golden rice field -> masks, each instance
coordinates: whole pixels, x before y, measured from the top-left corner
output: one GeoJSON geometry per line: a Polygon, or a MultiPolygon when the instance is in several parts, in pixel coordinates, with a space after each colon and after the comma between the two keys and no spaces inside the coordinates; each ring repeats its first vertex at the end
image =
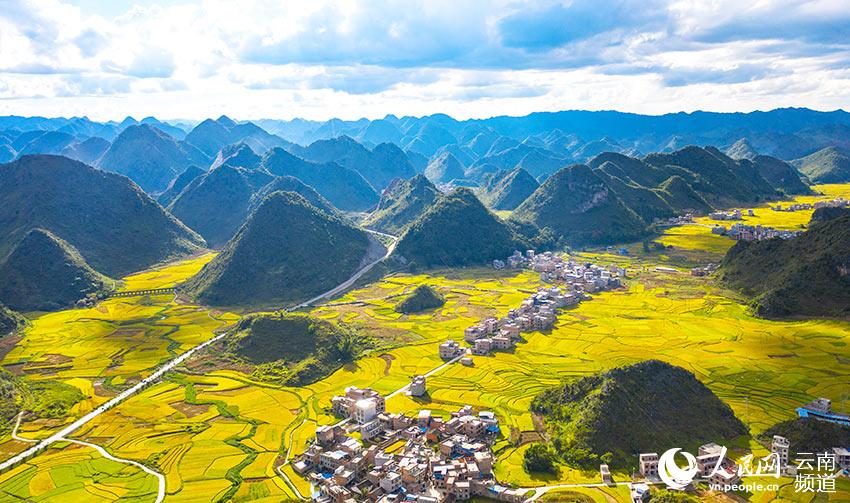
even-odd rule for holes
{"type": "MultiPolygon", "coordinates": [[[[599,474],[565,469],[556,478],[534,478],[522,470],[522,447],[514,444],[522,433],[535,431],[528,404],[538,392],[559,382],[643,359],[658,358],[689,369],[727,403],[755,434],[794,415],[794,407],[816,396],[828,396],[841,408],[850,383],[850,323],[818,320],[786,322],[760,320],[749,315],[744,304],[706,278],[654,270],[666,257],[641,254],[637,245],[631,257],[602,253],[583,255],[590,260],[627,266],[630,276],[624,289],[596,295],[594,299],[562,313],[553,332],[529,334],[514,352],[475,358],[475,367],[453,366],[428,379],[428,397],[416,400],[401,394],[388,401],[388,410],[412,412],[425,407],[444,415],[467,403],[495,411],[504,425],[496,471],[501,481],[528,487],[543,484],[596,482],[599,474]]],[[[440,365],[436,347],[447,338],[462,339],[462,329],[483,317],[504,314],[540,285],[537,275],[527,272],[468,269],[392,275],[312,310],[313,315],[358,327],[379,339],[383,348],[313,385],[297,388],[273,386],[234,370],[217,370],[204,374],[183,373],[151,387],[89,423],[76,437],[100,444],[116,456],[145,462],[166,476],[168,501],[207,501],[226,498],[236,501],[279,501],[294,498],[294,492],[274,471],[288,452],[299,453],[318,425],[335,421],[326,413],[331,397],[348,385],[370,386],[386,394],[404,385],[413,376],[440,365]],[[434,286],[448,298],[445,306],[433,313],[405,316],[392,310],[399,297],[423,282],[434,286]]],[[[76,407],[74,415],[84,412],[103,400],[102,379],[117,385],[143,376],[164,359],[206,338],[237,317],[173,303],[170,297],[111,299],[90,310],[75,310],[41,316],[3,361],[34,379],[61,379],[80,388],[90,398],[76,407]]],[[[70,446],[38,456],[20,469],[0,475],[0,489],[37,500],[68,485],[68,491],[97,491],[92,480],[109,480],[112,488],[141,501],[152,501],[156,481],[133,468],[108,462],[87,449],[70,446]],[[83,454],[100,463],[97,477],[76,469],[83,454]]],[[[124,289],[141,289],[175,284],[199,269],[208,257],[202,257],[126,278],[124,289]]],[[[693,235],[719,241],[683,240],[706,253],[722,253],[733,241],[712,235],[707,227],[685,226],[693,235]]],[[[575,490],[595,501],[623,500],[622,489],[580,489],[575,490]]],[[[746,499],[765,502],[792,497],[787,483],[778,494],[746,495],[746,499]]],[[[22,431],[35,439],[54,425],[26,423],[22,431]]],[[[302,494],[309,494],[310,486],[287,467],[283,468],[302,494]]],[[[5,456],[21,446],[7,439],[0,447],[5,456]]],[[[834,500],[850,499],[850,490],[845,483],[834,500]]],[[[761,448],[751,440],[742,438],[737,447],[761,448]]],[[[834,194],[850,194],[850,185],[834,189],[834,194]]],[[[678,229],[671,229],[661,240],[674,238],[678,229]]],[[[615,479],[625,480],[628,474],[615,472],[615,479]]],[[[784,212],[775,215],[809,218],[784,212]]]]}

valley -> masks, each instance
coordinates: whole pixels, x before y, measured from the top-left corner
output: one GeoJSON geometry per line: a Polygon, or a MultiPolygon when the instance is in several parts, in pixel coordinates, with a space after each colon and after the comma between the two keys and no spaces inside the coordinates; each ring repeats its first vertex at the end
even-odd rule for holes
{"type": "MultiPolygon", "coordinates": [[[[553,475],[528,474],[523,468],[523,452],[542,435],[541,426],[529,409],[534,396],[565,378],[576,378],[647,359],[658,359],[689,370],[736,413],[751,432],[735,441],[736,453],[765,451],[753,438],[776,423],[795,416],[794,408],[817,396],[842,396],[850,379],[850,323],[828,320],[769,321],[751,316],[744,299],[707,278],[691,276],[690,267],[719,260],[734,241],[711,233],[708,219],[697,218],[696,223],[667,229],[656,241],[674,247],[645,251],[640,242],[627,246],[627,255],[600,247],[574,252],[575,259],[626,267],[625,287],[593,295],[594,299],[562,312],[553,331],[528,333],[514,350],[475,358],[473,367],[451,364],[427,378],[427,396],[418,399],[401,393],[387,399],[387,411],[416,414],[422,407],[443,415],[464,405],[495,412],[504,428],[493,449],[498,458],[494,468],[499,482],[524,487],[598,483],[598,472],[562,467],[553,475]]],[[[408,384],[412,376],[443,366],[437,347],[448,338],[462,339],[464,328],[488,316],[501,316],[543,285],[537,273],[477,266],[416,272],[393,272],[375,281],[359,281],[353,290],[300,310],[323,320],[341,322],[369,333],[377,344],[368,354],[315,383],[298,387],[275,385],[237,366],[222,368],[200,353],[155,383],[86,423],[71,437],[101,446],[114,456],[140,462],[165,476],[168,501],[261,500],[277,501],[310,494],[310,485],[285,463],[304,450],[316,427],[337,422],[330,412],[330,399],[348,386],[369,387],[387,396],[408,384]],[[424,283],[445,297],[445,304],[431,312],[402,314],[395,311],[396,303],[424,283]]],[[[56,380],[78,388],[84,397],[69,409],[65,418],[26,418],[17,434],[28,439],[44,439],[152,373],[158,366],[234,325],[241,313],[207,308],[174,294],[108,298],[89,308],[29,315],[32,325],[7,348],[2,363],[6,369],[31,381],[56,380]]],[[[47,450],[0,476],[0,488],[11,497],[40,501],[78,497],[90,501],[110,501],[118,497],[141,501],[155,501],[158,480],[136,468],[103,458],[93,448],[57,441],[47,450]]],[[[205,254],[123,278],[119,292],[176,287],[199,271],[214,255],[205,254]]],[[[744,222],[791,229],[809,221],[812,212],[776,212],[760,205],[744,222]]],[[[814,186],[821,196],[797,196],[794,201],[805,202],[850,196],[850,185],[814,186]]],[[[12,437],[11,424],[0,445],[5,460],[27,446],[12,437]]],[[[850,485],[841,480],[839,496],[850,497],[850,485]]],[[[598,498],[602,490],[574,488],[598,498]]],[[[615,481],[629,480],[627,472],[614,472],[615,481]]],[[[756,494],[749,499],[768,500],[777,495],[756,494]]]]}

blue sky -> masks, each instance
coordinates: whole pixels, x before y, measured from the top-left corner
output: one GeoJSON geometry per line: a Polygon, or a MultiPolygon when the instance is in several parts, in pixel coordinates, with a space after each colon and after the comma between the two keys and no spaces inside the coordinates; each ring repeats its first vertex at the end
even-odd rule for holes
{"type": "Polygon", "coordinates": [[[850,11],[845,1],[619,0],[526,1],[510,0],[350,1],[206,0],[0,0],[0,114],[64,116],[85,115],[98,119],[117,119],[127,115],[196,119],[225,113],[238,118],[350,118],[444,112],[462,118],[566,109],[611,109],[654,114],[691,110],[742,111],[800,105],[825,110],[848,107],[850,103],[850,11]]]}

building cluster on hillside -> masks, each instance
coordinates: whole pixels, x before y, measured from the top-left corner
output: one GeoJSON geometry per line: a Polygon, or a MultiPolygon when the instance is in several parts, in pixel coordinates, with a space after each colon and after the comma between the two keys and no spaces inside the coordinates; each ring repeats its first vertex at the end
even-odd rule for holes
{"type": "Polygon", "coordinates": [[[791,212],[800,211],[823,208],[826,207],[850,207],[850,200],[842,198],[836,198],[828,201],[820,201],[813,203],[797,203],[791,204],[783,208],[781,204],[770,207],[774,211],[780,211],[791,212]]]}
{"type": "Polygon", "coordinates": [[[790,239],[798,236],[802,234],[803,230],[782,230],[760,225],[753,226],[737,223],[732,225],[729,229],[719,225],[715,225],[712,229],[713,234],[730,236],[733,240],[750,241],[756,241],[769,239],[778,237],[784,239],[790,239]]]}
{"type": "Polygon", "coordinates": [[[653,220],[653,224],[657,226],[674,226],[694,223],[694,215],[691,213],[687,213],[683,215],[679,215],[671,217],[664,219],[657,218],[653,220]]]}
{"type": "Polygon", "coordinates": [[[846,426],[850,426],[850,415],[837,412],[832,410],[832,403],[829,399],[821,397],[814,400],[796,409],[800,418],[809,418],[822,421],[830,422],[846,426]]]}
{"type": "Polygon", "coordinates": [[[691,275],[697,277],[701,277],[709,275],[715,272],[719,268],[719,264],[715,263],[708,263],[707,265],[695,267],[691,269],[691,275]]]}
{"type": "MultiPolygon", "coordinates": [[[[316,437],[303,455],[299,456],[293,464],[295,472],[307,477],[315,488],[314,501],[325,503],[346,503],[351,501],[396,502],[416,502],[431,503],[468,500],[476,496],[516,503],[525,501],[524,491],[499,485],[493,474],[494,455],[490,449],[499,433],[498,420],[492,412],[482,411],[476,415],[468,404],[453,414],[447,421],[422,409],[417,417],[381,412],[372,419],[347,415],[349,424],[317,427],[316,437]],[[352,435],[359,430],[362,436],[364,424],[361,420],[376,420],[381,424],[380,433],[359,441],[352,435]],[[404,445],[396,450],[388,448],[399,444],[404,445]]],[[[360,396],[375,397],[376,391],[349,388],[340,402],[360,396]]]]}

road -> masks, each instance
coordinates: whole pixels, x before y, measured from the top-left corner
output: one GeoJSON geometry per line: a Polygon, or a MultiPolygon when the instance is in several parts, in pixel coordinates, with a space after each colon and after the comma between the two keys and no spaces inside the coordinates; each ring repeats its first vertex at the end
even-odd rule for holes
{"type": "MultiPolygon", "coordinates": [[[[229,335],[232,332],[224,332],[190,349],[168,362],[135,385],[122,392],[93,410],[57,432],[41,440],[34,441],[31,447],[0,463],[0,474],[36,455],[54,443],[60,441],[71,441],[68,437],[77,431],[95,418],[151,385],[199,351],[229,335]]],[[[352,275],[349,279],[336,287],[303,303],[288,309],[292,310],[306,307],[319,300],[339,293],[352,286],[357,280],[391,255],[398,241],[396,236],[370,230],[365,230],[371,234],[384,237],[392,240],[392,244],[387,249],[383,256],[366,264],[352,275]]],[[[107,452],[102,447],[80,441],[73,441],[98,449],[102,454],[107,452]]],[[[164,479],[160,479],[162,491],[164,495],[164,479]]],[[[16,421],[15,433],[20,422],[20,415],[16,421]]],[[[144,467],[145,471],[153,472],[144,467]]],[[[153,471],[155,475],[162,476],[153,471]]]]}

